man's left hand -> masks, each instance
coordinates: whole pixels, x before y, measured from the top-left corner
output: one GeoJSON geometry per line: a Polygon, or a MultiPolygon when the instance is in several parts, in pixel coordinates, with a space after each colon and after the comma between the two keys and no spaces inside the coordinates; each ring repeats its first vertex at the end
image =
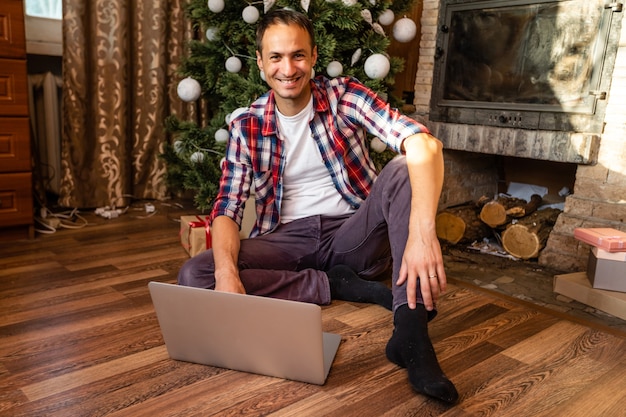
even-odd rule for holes
{"type": "Polygon", "coordinates": [[[410,235],[403,256],[399,277],[396,284],[401,285],[407,282],[406,289],[409,308],[416,309],[418,285],[421,293],[425,308],[429,311],[434,309],[439,296],[446,290],[447,282],[440,245],[436,235],[426,239],[412,238],[410,235]]]}

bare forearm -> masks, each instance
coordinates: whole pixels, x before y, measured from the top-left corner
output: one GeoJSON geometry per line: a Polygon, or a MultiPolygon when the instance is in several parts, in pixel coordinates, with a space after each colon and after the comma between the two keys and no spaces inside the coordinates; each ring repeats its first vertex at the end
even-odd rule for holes
{"type": "Polygon", "coordinates": [[[231,218],[224,216],[218,216],[213,220],[212,225],[213,251],[215,266],[215,270],[216,290],[241,293],[245,292],[241,283],[237,264],[240,246],[239,230],[237,225],[231,218]]]}
{"type": "Polygon", "coordinates": [[[406,154],[412,193],[410,227],[410,231],[433,231],[435,227],[435,218],[443,183],[444,171],[441,141],[427,134],[420,134],[406,140],[404,144],[406,154]]]}
{"type": "Polygon", "coordinates": [[[402,262],[398,284],[407,284],[407,297],[410,308],[415,308],[418,289],[422,296],[424,304],[427,310],[433,310],[439,295],[446,287],[446,278],[441,250],[436,233],[435,219],[444,176],[442,146],[440,141],[428,134],[419,134],[406,139],[404,144],[406,155],[412,194],[408,236],[402,262]]]}

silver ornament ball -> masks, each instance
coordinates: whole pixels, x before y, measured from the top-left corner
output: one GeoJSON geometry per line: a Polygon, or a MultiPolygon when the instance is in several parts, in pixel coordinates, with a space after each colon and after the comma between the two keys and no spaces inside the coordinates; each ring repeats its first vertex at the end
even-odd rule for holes
{"type": "Polygon", "coordinates": [[[201,87],[198,81],[190,77],[187,77],[179,82],[177,89],[177,93],[180,99],[186,102],[191,102],[195,101],[200,97],[201,93],[201,87]]]}
{"type": "Polygon", "coordinates": [[[206,35],[207,40],[212,41],[218,40],[217,39],[218,29],[214,27],[209,27],[206,31],[205,35],[206,35]]]}
{"type": "Polygon", "coordinates": [[[229,72],[233,73],[237,73],[241,70],[242,66],[242,62],[241,61],[238,57],[232,56],[227,59],[225,63],[225,67],[229,72]]]}
{"type": "Polygon", "coordinates": [[[327,69],[327,73],[329,76],[333,78],[339,76],[343,71],[343,65],[338,61],[333,61],[328,64],[327,69]]]}
{"type": "Polygon", "coordinates": [[[388,74],[390,70],[390,64],[389,60],[385,55],[381,54],[374,54],[366,59],[364,66],[364,70],[367,76],[372,79],[381,79],[385,78],[388,74]]]}
{"type": "Polygon", "coordinates": [[[176,154],[180,156],[184,150],[183,142],[181,140],[177,140],[173,143],[173,147],[176,154]]]}
{"type": "Polygon", "coordinates": [[[381,24],[386,26],[392,24],[395,18],[394,12],[390,9],[386,9],[380,16],[379,14],[378,22],[381,24]]]}
{"type": "Polygon", "coordinates": [[[223,11],[225,6],[225,4],[224,0],[208,0],[208,1],[207,5],[210,11],[214,13],[219,13],[223,11]]]}
{"type": "Polygon", "coordinates": [[[396,40],[400,42],[405,43],[409,42],[415,38],[417,31],[417,27],[415,23],[410,19],[405,17],[396,21],[393,27],[393,35],[396,40]]]}
{"type": "Polygon", "coordinates": [[[199,164],[203,162],[205,157],[204,153],[200,151],[196,151],[190,155],[190,161],[195,164],[199,164]]]}
{"type": "Polygon", "coordinates": [[[216,131],[214,137],[217,143],[223,143],[227,141],[229,137],[229,133],[227,129],[221,128],[216,131]]]}
{"type": "Polygon", "coordinates": [[[242,13],[242,17],[245,22],[251,24],[253,24],[257,22],[260,16],[259,10],[255,7],[251,5],[245,7],[242,13]]]}

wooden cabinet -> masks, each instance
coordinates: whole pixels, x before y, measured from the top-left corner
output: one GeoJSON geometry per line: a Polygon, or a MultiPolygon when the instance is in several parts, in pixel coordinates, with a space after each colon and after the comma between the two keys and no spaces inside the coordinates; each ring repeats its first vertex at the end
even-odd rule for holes
{"type": "Polygon", "coordinates": [[[33,221],[32,176],[28,98],[28,87],[26,61],[26,48],[24,22],[24,6],[22,0],[3,0],[0,4],[0,239],[19,237],[33,237],[34,232],[33,221]]]}

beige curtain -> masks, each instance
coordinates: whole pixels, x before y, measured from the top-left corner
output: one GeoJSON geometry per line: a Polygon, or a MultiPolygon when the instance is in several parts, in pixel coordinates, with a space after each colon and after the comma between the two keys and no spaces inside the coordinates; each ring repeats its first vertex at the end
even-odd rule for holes
{"type": "Polygon", "coordinates": [[[63,0],[63,51],[62,136],[62,169],[59,204],[68,207],[90,208],[108,205],[125,206],[132,199],[161,199],[167,196],[164,162],[158,157],[168,139],[163,124],[164,120],[170,113],[185,118],[189,109],[177,98],[176,89],[179,77],[175,74],[191,32],[189,24],[185,22],[183,0],[63,0]]]}

